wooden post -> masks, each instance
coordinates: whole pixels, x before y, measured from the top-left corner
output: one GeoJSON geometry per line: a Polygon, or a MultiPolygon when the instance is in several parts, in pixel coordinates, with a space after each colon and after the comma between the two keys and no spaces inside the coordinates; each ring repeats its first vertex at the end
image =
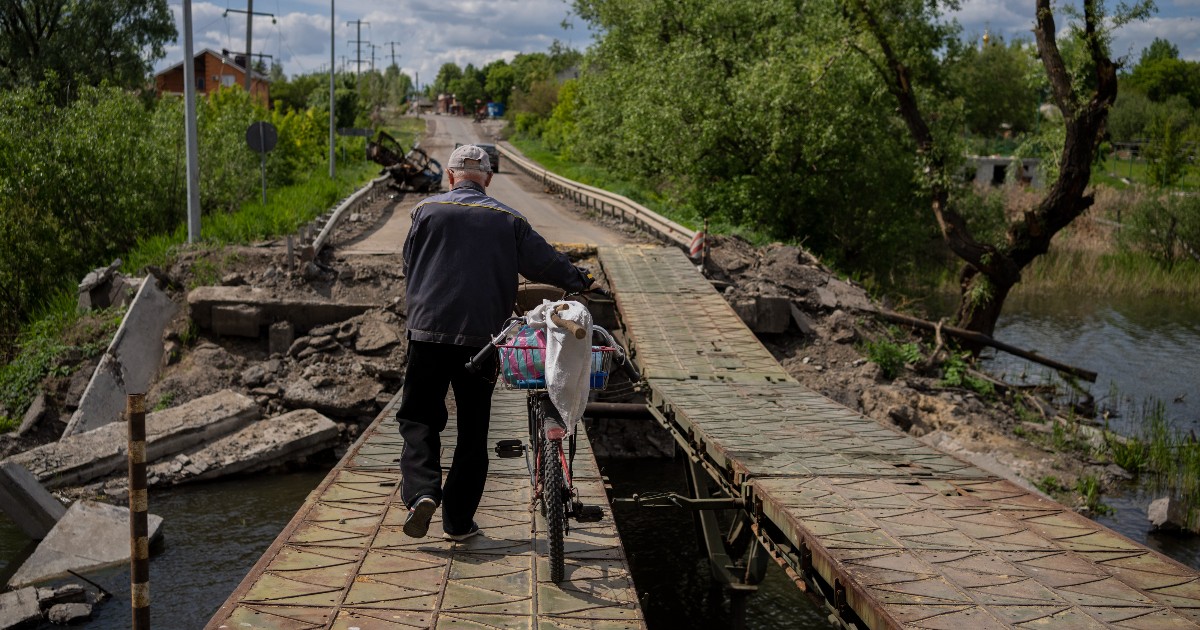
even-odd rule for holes
{"type": "Polygon", "coordinates": [[[133,630],[146,630],[150,629],[149,552],[148,523],[148,502],[146,464],[145,394],[128,394],[127,401],[129,497],[130,521],[132,625],[133,630]]]}

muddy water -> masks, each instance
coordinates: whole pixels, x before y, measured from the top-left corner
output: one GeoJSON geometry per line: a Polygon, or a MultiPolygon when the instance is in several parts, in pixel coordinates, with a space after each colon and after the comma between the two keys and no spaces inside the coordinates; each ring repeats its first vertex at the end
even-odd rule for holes
{"type": "MultiPolygon", "coordinates": [[[[307,495],[325,477],[325,472],[305,472],[247,478],[234,481],[197,484],[151,493],[150,511],[164,518],[164,543],[151,560],[151,627],[179,629],[201,628],[221,605],[295,513],[307,495]]],[[[131,627],[129,573],[127,565],[86,575],[114,596],[96,609],[98,615],[85,627],[100,629],[118,629],[131,627]]],[[[0,565],[8,575],[31,550],[22,532],[0,513],[0,565]]],[[[57,627],[46,624],[45,629],[57,627]]]]}
{"type": "MultiPolygon", "coordinates": [[[[995,333],[997,339],[1100,374],[1095,384],[1089,387],[1100,409],[1111,409],[1110,428],[1127,435],[1141,434],[1139,411],[1149,399],[1164,401],[1167,416],[1177,429],[1200,432],[1200,300],[1149,298],[1095,298],[1087,296],[1019,296],[1008,301],[995,333]]],[[[1156,497],[1150,490],[1135,486],[1103,500],[1117,511],[1097,520],[1127,536],[1191,566],[1200,568],[1200,537],[1182,537],[1149,533],[1145,512],[1147,505],[1156,497]]],[[[1003,375],[1011,382],[1046,380],[1048,369],[1004,354],[997,354],[986,366],[991,372],[1003,375]]]]}

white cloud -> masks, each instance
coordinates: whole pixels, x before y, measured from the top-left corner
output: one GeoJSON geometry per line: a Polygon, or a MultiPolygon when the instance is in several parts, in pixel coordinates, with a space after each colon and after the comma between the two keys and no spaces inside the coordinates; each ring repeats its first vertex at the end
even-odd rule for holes
{"type": "MultiPolygon", "coordinates": [[[[1112,51],[1114,58],[1129,55],[1131,63],[1157,37],[1165,38],[1177,46],[1182,58],[1200,61],[1200,0],[1159,0],[1157,14],[1145,21],[1128,24],[1114,33],[1112,51]]],[[[1017,38],[1031,39],[1034,25],[1034,0],[964,0],[960,10],[949,15],[962,24],[964,37],[980,37],[986,29],[1010,41],[1017,38]]],[[[1062,35],[1067,31],[1067,18],[1061,10],[1055,19],[1062,35]]]]}
{"type": "MultiPolygon", "coordinates": [[[[393,47],[400,68],[411,75],[419,71],[422,84],[432,80],[440,66],[447,62],[480,66],[500,58],[510,59],[520,52],[544,52],[556,38],[581,49],[590,44],[590,35],[583,29],[563,30],[560,23],[569,17],[570,6],[563,0],[411,0],[383,3],[371,0],[336,0],[335,65],[353,68],[355,55],[362,54],[364,68],[369,67],[372,50],[364,44],[359,54],[354,43],[359,30],[349,21],[362,20],[361,39],[379,47],[374,50],[376,68],[391,64],[393,47]]],[[[330,4],[328,0],[291,0],[287,2],[260,0],[254,5],[254,11],[276,13],[274,24],[267,17],[255,17],[253,50],[273,55],[289,74],[312,72],[329,65],[330,4]]],[[[234,12],[224,17],[225,7],[208,2],[194,2],[192,7],[196,51],[205,48],[244,49],[246,15],[234,12]]],[[[167,57],[155,64],[158,70],[178,62],[182,57],[182,40],[167,47],[167,57]]],[[[182,33],[182,0],[171,0],[178,30],[182,33]]],[[[230,8],[244,9],[246,3],[232,0],[230,8]]]]}

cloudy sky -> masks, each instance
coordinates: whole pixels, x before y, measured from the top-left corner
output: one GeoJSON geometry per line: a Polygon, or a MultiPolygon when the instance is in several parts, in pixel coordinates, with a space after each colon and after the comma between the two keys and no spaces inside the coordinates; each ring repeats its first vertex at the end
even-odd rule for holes
{"type": "MultiPolygon", "coordinates": [[[[361,40],[374,46],[375,63],[380,69],[392,63],[392,54],[403,71],[425,83],[432,81],[443,62],[483,65],[500,57],[510,60],[516,53],[545,51],[555,39],[583,50],[592,40],[585,24],[572,14],[567,0],[336,0],[335,33],[335,64],[353,69],[359,26],[349,23],[361,19],[361,40]],[[564,22],[574,27],[564,29],[564,22]]],[[[254,18],[253,51],[272,55],[290,76],[325,69],[330,61],[330,0],[253,0],[254,12],[274,14],[254,18]]],[[[1135,57],[1156,37],[1164,37],[1176,45],[1184,58],[1200,61],[1200,0],[1158,0],[1158,13],[1148,21],[1129,25],[1119,32],[1114,42],[1114,54],[1135,57]]],[[[968,37],[979,37],[986,29],[1007,39],[1032,38],[1034,0],[963,0],[961,11],[954,15],[968,37]]],[[[246,14],[225,12],[229,9],[246,11],[247,0],[192,1],[194,48],[242,50],[246,33],[246,14]]],[[[183,39],[167,47],[167,56],[155,66],[160,70],[182,59],[183,39]]],[[[182,0],[169,0],[178,28],[182,34],[182,0]]],[[[368,69],[373,48],[362,43],[363,68],[368,69]]]]}

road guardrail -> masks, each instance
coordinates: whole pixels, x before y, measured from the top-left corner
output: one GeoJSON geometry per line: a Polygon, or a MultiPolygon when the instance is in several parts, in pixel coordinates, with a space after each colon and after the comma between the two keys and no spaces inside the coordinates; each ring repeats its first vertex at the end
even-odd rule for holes
{"type": "Polygon", "coordinates": [[[597,211],[603,216],[612,216],[648,232],[668,243],[687,249],[690,245],[695,232],[684,227],[623,196],[562,177],[529,160],[509,146],[498,144],[498,148],[508,161],[530,176],[540,181],[546,189],[561,194],[583,206],[597,211]]]}

